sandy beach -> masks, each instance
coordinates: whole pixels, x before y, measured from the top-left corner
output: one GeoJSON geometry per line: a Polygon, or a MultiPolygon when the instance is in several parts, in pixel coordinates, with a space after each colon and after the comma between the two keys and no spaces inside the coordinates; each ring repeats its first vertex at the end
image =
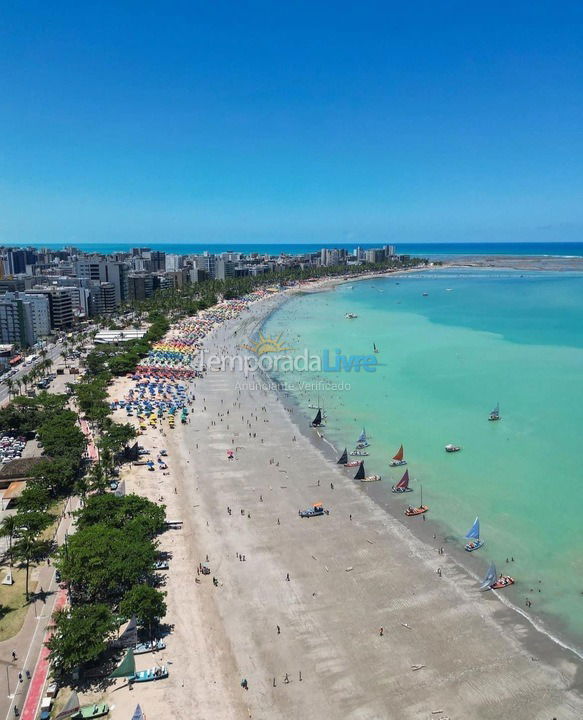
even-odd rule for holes
{"type": "MultiPolygon", "coordinates": [[[[113,720],[130,717],[138,701],[148,718],[307,718],[492,719],[504,716],[521,720],[568,720],[583,717],[581,664],[576,657],[530,627],[491,593],[480,593],[474,581],[456,563],[413,535],[406,525],[423,521],[392,518],[352,480],[353,473],[332,464],[322,442],[299,413],[283,406],[275,393],[262,387],[263,379],[238,372],[211,371],[189,385],[196,396],[188,424],[146,430],[138,441],[154,453],[163,447],[168,451],[169,474],[134,466],[123,468],[126,490],[166,503],[168,519],[183,520],[182,530],[169,530],[160,539],[160,549],[171,553],[170,570],[166,573],[168,648],[154,657],[169,666],[170,678],[130,689],[120,681],[108,694],[113,720]],[[331,513],[323,517],[300,519],[297,512],[320,500],[331,513]],[[212,575],[197,576],[197,566],[208,558],[212,575]],[[235,450],[235,460],[227,460],[227,450],[235,450]],[[239,685],[246,677],[248,691],[239,685]]],[[[256,303],[239,318],[225,323],[204,339],[208,351],[234,353],[239,342],[250,335],[280,300],[280,296],[256,303]]],[[[132,381],[122,378],[112,390],[112,397],[121,395],[132,381]]],[[[155,664],[152,655],[138,657],[138,670],[155,664]]],[[[115,419],[125,421],[122,411],[115,419]]]]}

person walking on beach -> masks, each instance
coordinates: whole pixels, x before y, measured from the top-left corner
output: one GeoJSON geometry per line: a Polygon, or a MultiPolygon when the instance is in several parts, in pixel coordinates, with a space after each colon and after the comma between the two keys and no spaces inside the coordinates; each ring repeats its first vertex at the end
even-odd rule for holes
{"type": "Polygon", "coordinates": [[[380,637],[383,637],[384,635],[384,629],[381,625],[379,633],[380,637]]]}

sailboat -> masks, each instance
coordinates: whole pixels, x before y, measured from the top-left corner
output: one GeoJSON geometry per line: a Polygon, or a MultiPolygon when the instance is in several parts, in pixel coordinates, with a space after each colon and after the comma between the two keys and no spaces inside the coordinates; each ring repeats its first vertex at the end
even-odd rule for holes
{"type": "Polygon", "coordinates": [[[378,354],[379,351],[375,343],[373,343],[373,349],[375,354],[378,354]]]}
{"type": "Polygon", "coordinates": [[[368,447],[369,447],[370,443],[368,441],[366,434],[365,428],[364,427],[357,441],[356,446],[357,449],[362,449],[368,447]]]}
{"type": "Polygon", "coordinates": [[[402,466],[407,464],[404,459],[404,450],[402,444],[397,452],[393,457],[392,460],[389,464],[390,467],[402,466]]]}
{"type": "Polygon", "coordinates": [[[410,492],[413,490],[409,486],[409,474],[407,469],[401,479],[397,484],[392,486],[392,493],[401,493],[410,492]]]}
{"type": "Polygon", "coordinates": [[[355,480],[360,480],[360,482],[373,482],[381,480],[381,475],[376,475],[366,476],[365,473],[364,462],[362,461],[357,472],[354,477],[355,480]]]}
{"type": "Polygon", "coordinates": [[[348,461],[348,457],[347,448],[345,448],[344,451],[340,457],[337,462],[337,464],[345,465],[348,461]]]}
{"type": "Polygon", "coordinates": [[[480,586],[480,590],[502,589],[511,585],[515,582],[513,578],[509,576],[505,576],[501,575],[498,577],[495,564],[491,563],[486,574],[483,579],[480,586]]]}
{"type": "Polygon", "coordinates": [[[500,414],[499,403],[498,403],[495,408],[491,411],[489,417],[489,421],[498,421],[502,418],[500,418],[500,414]]]}
{"type": "Polygon", "coordinates": [[[321,409],[318,409],[318,411],[314,419],[311,424],[311,427],[320,427],[324,425],[322,417],[322,413],[321,409]]]}
{"type": "Polygon", "coordinates": [[[405,516],[414,516],[421,515],[425,513],[429,510],[429,506],[423,505],[422,494],[422,485],[421,487],[421,498],[419,507],[414,507],[410,505],[408,507],[405,511],[405,516]]]}
{"type": "Polygon", "coordinates": [[[472,526],[468,532],[465,536],[466,539],[471,540],[465,546],[465,551],[471,552],[478,549],[484,545],[484,541],[480,540],[480,530],[479,519],[477,516],[472,526]]]}

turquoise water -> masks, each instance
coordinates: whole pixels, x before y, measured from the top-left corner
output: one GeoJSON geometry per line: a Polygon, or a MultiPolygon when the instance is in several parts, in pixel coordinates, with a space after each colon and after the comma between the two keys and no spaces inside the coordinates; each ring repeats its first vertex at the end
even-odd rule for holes
{"type": "Polygon", "coordinates": [[[533,601],[532,610],[555,624],[579,648],[583,647],[583,475],[579,453],[583,421],[583,274],[449,269],[434,272],[358,282],[337,287],[334,291],[294,298],[270,317],[263,331],[284,335],[298,351],[308,348],[313,353],[340,348],[345,355],[371,353],[374,341],[380,349],[376,373],[283,373],[279,376],[304,408],[320,399],[328,414],[327,437],[339,448],[353,445],[363,425],[373,440],[366,463],[367,473],[382,473],[388,498],[398,512],[409,501],[418,501],[420,483],[432,517],[445,525],[448,541],[462,546],[464,534],[479,514],[486,548],[465,557],[477,573],[492,558],[501,572],[511,570],[519,582],[506,595],[523,608],[527,597],[533,601]],[[388,460],[403,442],[415,491],[404,498],[391,495],[390,484],[400,478],[403,469],[389,469],[388,460]],[[488,413],[499,401],[502,419],[499,423],[488,422],[488,413]],[[461,453],[445,454],[444,445],[451,442],[463,446],[461,453]],[[336,390],[325,387],[330,381],[349,383],[349,388],[336,390]],[[302,386],[323,381],[320,390],[302,386]],[[344,319],[347,312],[359,314],[356,320],[344,319]],[[505,560],[512,555],[516,561],[507,566],[505,560]]]}

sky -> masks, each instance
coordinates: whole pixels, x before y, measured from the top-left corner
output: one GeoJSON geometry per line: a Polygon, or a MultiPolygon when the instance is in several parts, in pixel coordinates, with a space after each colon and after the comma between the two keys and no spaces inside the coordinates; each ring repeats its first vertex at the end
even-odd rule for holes
{"type": "Polygon", "coordinates": [[[219,0],[168,2],[39,2],[0,3],[0,243],[167,242],[362,242],[583,241],[583,4],[567,2],[385,2],[219,0]]]}

